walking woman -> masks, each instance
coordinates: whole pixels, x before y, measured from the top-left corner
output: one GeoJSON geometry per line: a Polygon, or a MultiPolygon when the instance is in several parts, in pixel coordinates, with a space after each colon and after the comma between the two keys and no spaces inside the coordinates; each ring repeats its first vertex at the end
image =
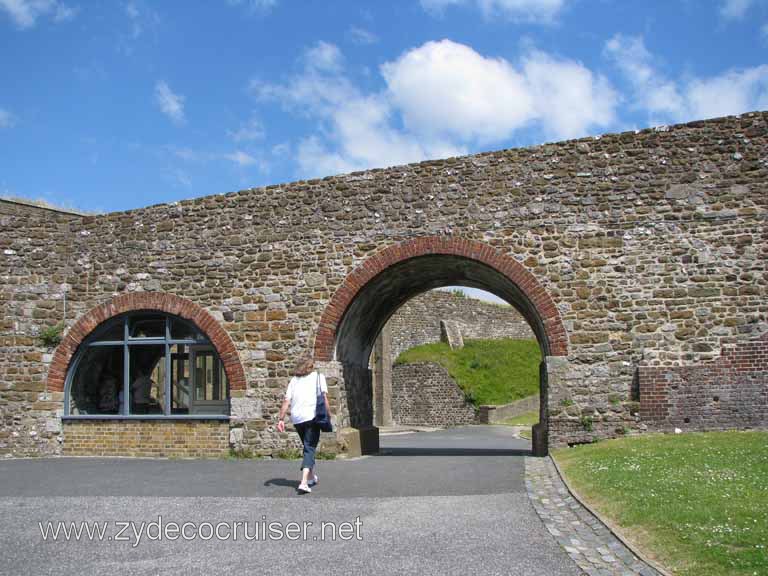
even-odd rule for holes
{"type": "Polygon", "coordinates": [[[314,370],[314,363],[312,359],[305,357],[298,362],[294,371],[294,375],[287,388],[284,399],[280,409],[277,426],[279,432],[283,432],[285,428],[284,418],[289,405],[293,424],[303,444],[303,457],[301,465],[301,480],[297,490],[302,493],[311,493],[311,487],[318,483],[318,477],[315,472],[315,453],[320,437],[320,428],[315,419],[316,413],[317,397],[321,394],[330,419],[330,409],[327,396],[327,383],[324,375],[314,370]]]}

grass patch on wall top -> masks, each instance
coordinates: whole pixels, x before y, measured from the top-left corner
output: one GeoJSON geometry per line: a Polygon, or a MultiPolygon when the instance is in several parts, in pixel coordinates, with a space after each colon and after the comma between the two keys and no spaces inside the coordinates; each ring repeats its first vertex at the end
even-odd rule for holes
{"type": "Polygon", "coordinates": [[[648,435],[606,441],[554,451],[554,456],[576,491],[601,513],[615,522],[630,539],[678,575],[694,576],[747,576],[768,574],[768,432],[713,432],[675,435],[648,435]]]}
{"type": "Polygon", "coordinates": [[[400,354],[394,364],[402,364],[422,362],[435,362],[441,364],[458,384],[466,396],[476,405],[496,405],[505,404],[539,393],[539,365],[541,361],[541,354],[538,343],[534,340],[502,339],[493,340],[465,340],[464,347],[457,350],[451,350],[447,343],[440,342],[427,344],[412,348],[400,354]]]}

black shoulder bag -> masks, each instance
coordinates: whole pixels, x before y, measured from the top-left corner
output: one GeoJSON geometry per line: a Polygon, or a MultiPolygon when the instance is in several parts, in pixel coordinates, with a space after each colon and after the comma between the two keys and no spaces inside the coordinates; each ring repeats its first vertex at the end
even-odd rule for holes
{"type": "Polygon", "coordinates": [[[321,431],[326,432],[332,432],[333,430],[331,420],[325,402],[320,385],[320,375],[318,371],[316,382],[316,392],[317,396],[314,422],[317,424],[321,431]]]}

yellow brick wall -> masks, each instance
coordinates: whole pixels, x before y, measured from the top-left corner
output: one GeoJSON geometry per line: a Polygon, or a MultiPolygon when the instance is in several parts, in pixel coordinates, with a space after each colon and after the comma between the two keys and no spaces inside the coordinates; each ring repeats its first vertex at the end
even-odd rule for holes
{"type": "Polygon", "coordinates": [[[132,456],[155,457],[221,457],[229,454],[229,423],[225,421],[162,421],[140,420],[82,420],[80,421],[64,421],[63,426],[63,454],[70,456],[132,456]]]}

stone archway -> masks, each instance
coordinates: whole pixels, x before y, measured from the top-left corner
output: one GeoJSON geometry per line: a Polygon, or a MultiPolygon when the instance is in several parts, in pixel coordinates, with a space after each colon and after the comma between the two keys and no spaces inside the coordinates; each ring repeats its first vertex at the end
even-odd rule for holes
{"type": "Polygon", "coordinates": [[[145,310],[165,312],[193,322],[207,336],[218,353],[229,381],[230,390],[245,390],[246,384],[244,371],[234,344],[227,333],[213,316],[194,302],[172,294],[155,292],[137,292],[117,296],[83,314],[68,331],[55,351],[47,378],[48,390],[52,392],[63,392],[68,368],[82,341],[102,323],[115,316],[128,312],[145,310]]]}
{"type": "Polygon", "coordinates": [[[512,257],[485,243],[456,237],[423,237],[390,246],[368,258],[351,273],[337,290],[323,313],[315,338],[314,353],[316,360],[322,362],[336,361],[341,364],[348,420],[350,427],[360,430],[372,429],[371,379],[368,360],[377,335],[391,315],[406,301],[417,294],[438,287],[457,284],[484,289],[504,299],[516,308],[528,322],[536,336],[542,351],[540,424],[534,431],[534,452],[542,455],[547,453],[547,390],[546,357],[568,355],[567,335],[557,307],[548,292],[526,268],[512,257]]]}

